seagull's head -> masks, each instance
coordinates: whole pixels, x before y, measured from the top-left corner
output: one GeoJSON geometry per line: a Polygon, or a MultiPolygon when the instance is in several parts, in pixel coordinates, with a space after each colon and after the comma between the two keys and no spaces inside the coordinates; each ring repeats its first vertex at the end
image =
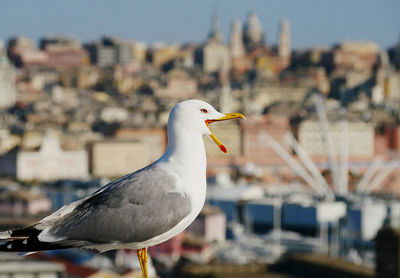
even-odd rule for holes
{"type": "Polygon", "coordinates": [[[222,143],[212,132],[209,126],[210,123],[217,121],[221,121],[239,118],[246,119],[243,115],[239,113],[228,113],[226,114],[218,112],[214,107],[207,103],[203,101],[199,100],[189,100],[178,103],[173,109],[170,114],[169,119],[169,125],[174,122],[174,125],[180,126],[195,132],[202,136],[203,135],[207,135],[219,146],[220,150],[226,153],[227,151],[226,147],[222,143]]]}

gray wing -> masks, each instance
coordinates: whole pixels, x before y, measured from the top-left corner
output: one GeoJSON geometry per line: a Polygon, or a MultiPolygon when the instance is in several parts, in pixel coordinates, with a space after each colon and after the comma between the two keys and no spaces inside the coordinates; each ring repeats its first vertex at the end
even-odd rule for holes
{"type": "Polygon", "coordinates": [[[54,223],[49,232],[50,235],[70,240],[87,241],[95,243],[101,243],[120,242],[124,243],[146,241],[171,229],[191,212],[191,203],[189,198],[175,191],[175,179],[153,164],[143,169],[121,178],[111,183],[76,207],[72,212],[66,215],[54,223]]]}

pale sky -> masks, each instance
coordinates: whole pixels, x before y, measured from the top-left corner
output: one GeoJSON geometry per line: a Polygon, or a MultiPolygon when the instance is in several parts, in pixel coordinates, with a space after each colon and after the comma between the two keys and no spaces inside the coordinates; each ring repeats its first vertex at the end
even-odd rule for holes
{"type": "Polygon", "coordinates": [[[83,41],[95,40],[104,35],[116,35],[125,39],[152,42],[162,41],[167,43],[195,41],[200,42],[205,39],[209,30],[212,13],[216,10],[220,17],[220,25],[225,39],[229,38],[230,26],[233,19],[238,18],[244,22],[250,9],[256,11],[265,30],[268,43],[275,43],[280,19],[287,18],[291,25],[292,45],[299,48],[320,45],[328,45],[345,40],[376,41],[383,49],[400,41],[400,0],[251,0],[141,0],[70,0],[66,1],[44,0],[0,0],[0,39],[6,41],[12,36],[19,35],[29,37],[36,40],[45,35],[61,34],[74,36],[83,41]]]}

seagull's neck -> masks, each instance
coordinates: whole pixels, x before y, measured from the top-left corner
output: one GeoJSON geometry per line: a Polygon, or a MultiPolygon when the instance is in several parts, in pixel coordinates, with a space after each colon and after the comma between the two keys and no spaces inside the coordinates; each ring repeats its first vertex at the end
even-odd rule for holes
{"type": "Polygon", "coordinates": [[[160,162],[163,162],[174,167],[174,169],[182,175],[192,175],[194,179],[195,176],[205,178],[206,170],[206,153],[202,136],[190,129],[181,127],[173,124],[168,126],[168,141],[167,148],[164,154],[160,159],[160,162]]]}

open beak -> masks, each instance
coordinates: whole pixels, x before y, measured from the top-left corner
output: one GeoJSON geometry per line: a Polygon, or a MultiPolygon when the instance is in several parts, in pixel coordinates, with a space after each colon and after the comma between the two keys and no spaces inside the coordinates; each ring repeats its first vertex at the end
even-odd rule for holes
{"type": "Polygon", "coordinates": [[[206,120],[205,122],[210,131],[211,134],[209,136],[219,147],[222,152],[227,153],[227,149],[226,148],[221,141],[217,138],[215,136],[212,132],[209,126],[209,123],[220,121],[228,120],[238,118],[246,119],[245,116],[239,113],[229,113],[224,116],[220,118],[210,120],[206,120]]]}

